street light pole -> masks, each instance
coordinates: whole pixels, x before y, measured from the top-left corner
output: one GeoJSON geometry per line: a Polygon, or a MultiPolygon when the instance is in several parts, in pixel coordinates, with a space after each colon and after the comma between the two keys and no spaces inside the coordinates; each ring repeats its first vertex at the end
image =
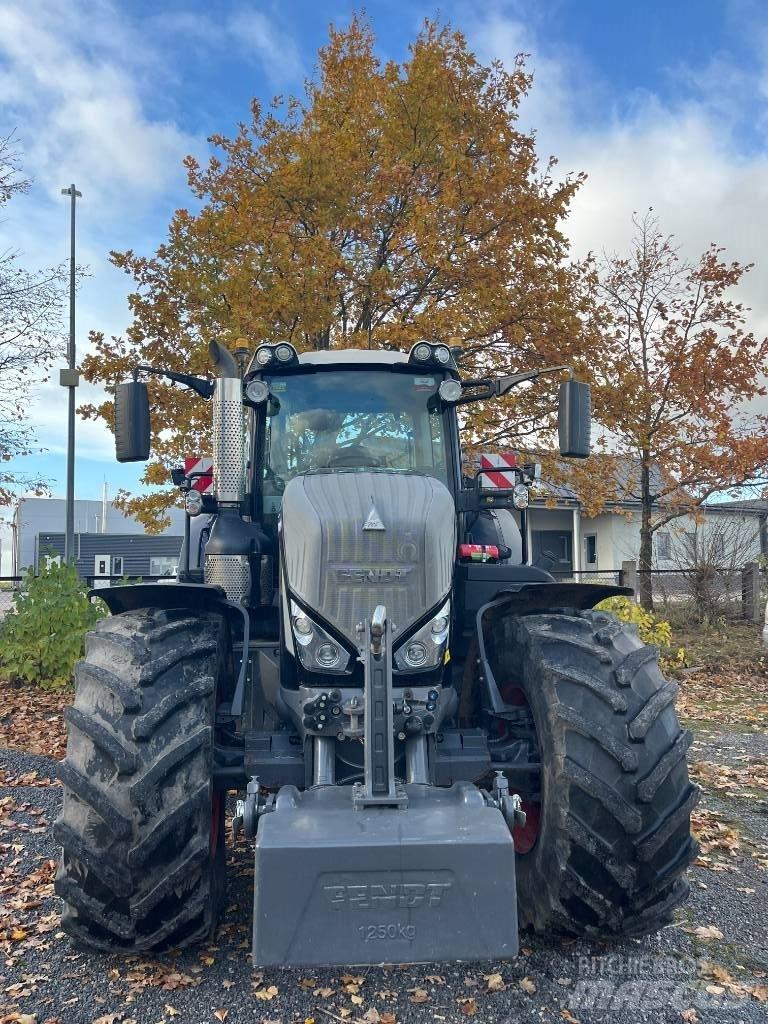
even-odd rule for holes
{"type": "Polygon", "coordinates": [[[60,385],[68,388],[67,473],[65,507],[65,535],[64,558],[67,565],[74,556],[74,481],[75,459],[75,391],[79,383],[79,375],[76,368],[75,322],[75,229],[76,201],[83,196],[72,183],[68,188],[60,190],[62,194],[71,196],[70,261],[70,303],[68,357],[68,368],[60,371],[60,385]]]}

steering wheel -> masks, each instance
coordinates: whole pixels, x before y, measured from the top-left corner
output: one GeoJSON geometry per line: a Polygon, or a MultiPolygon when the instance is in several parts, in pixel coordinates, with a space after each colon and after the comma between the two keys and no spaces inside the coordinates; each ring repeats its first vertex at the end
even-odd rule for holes
{"type": "Polygon", "coordinates": [[[351,444],[341,447],[328,456],[326,465],[330,468],[335,467],[364,467],[369,466],[380,467],[386,464],[383,458],[373,455],[366,446],[359,444],[351,444]]]}

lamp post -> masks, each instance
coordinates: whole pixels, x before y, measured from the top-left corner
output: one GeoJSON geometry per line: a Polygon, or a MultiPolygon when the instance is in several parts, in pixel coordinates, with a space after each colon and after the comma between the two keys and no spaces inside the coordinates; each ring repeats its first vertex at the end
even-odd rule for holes
{"type": "Polygon", "coordinates": [[[75,230],[76,200],[82,195],[72,183],[68,188],[62,189],[61,193],[71,197],[70,241],[70,300],[69,323],[68,368],[60,370],[60,385],[68,389],[67,472],[65,506],[65,539],[64,554],[65,562],[69,563],[74,555],[74,492],[75,428],[75,390],[79,383],[79,374],[76,367],[75,324],[75,230]]]}

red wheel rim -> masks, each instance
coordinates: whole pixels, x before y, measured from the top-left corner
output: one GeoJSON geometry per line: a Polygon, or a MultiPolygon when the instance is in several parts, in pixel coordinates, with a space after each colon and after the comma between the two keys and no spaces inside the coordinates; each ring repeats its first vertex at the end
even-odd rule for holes
{"type": "MultiPolygon", "coordinates": [[[[541,818],[541,802],[522,799],[522,809],[526,814],[526,825],[518,825],[514,827],[512,832],[516,854],[524,855],[530,852],[535,845],[539,835],[541,818]]],[[[506,704],[515,707],[531,708],[523,690],[519,687],[512,684],[501,688],[501,695],[506,704]]],[[[503,740],[507,734],[508,730],[507,723],[502,720],[499,724],[499,738],[503,740]]]]}

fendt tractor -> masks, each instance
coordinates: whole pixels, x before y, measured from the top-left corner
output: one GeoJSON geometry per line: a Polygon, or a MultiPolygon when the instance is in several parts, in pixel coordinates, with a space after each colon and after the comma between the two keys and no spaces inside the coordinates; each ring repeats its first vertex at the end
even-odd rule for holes
{"type": "Polygon", "coordinates": [[[686,868],[696,851],[688,825],[698,795],[685,764],[691,734],[680,730],[673,703],[677,688],[660,673],[656,650],[595,604],[627,588],[558,580],[529,557],[527,502],[534,466],[507,466],[500,488],[497,471],[468,470],[460,449],[458,406],[504,395],[517,385],[559,370],[559,445],[563,458],[589,455],[590,389],[562,367],[488,379],[461,379],[453,348],[420,341],[409,352],[342,350],[303,353],[286,342],[260,345],[244,372],[224,345],[210,345],[215,380],[143,366],[115,389],[117,459],[138,462],[150,454],[149,372],[185,385],[212,404],[213,494],[205,494],[181,468],[172,474],[187,507],[185,537],[177,579],[98,590],[111,612],[87,637],[85,658],[77,666],[66,759],[60,766],[65,798],[55,834],[64,849],[55,887],[64,902],[63,927],[76,941],[96,949],[129,953],[180,947],[210,936],[225,906],[228,793],[234,837],[255,845],[253,956],[256,965],[372,964],[508,958],[517,954],[519,929],[600,937],[640,935],[660,928],[687,895],[686,868]]]}

